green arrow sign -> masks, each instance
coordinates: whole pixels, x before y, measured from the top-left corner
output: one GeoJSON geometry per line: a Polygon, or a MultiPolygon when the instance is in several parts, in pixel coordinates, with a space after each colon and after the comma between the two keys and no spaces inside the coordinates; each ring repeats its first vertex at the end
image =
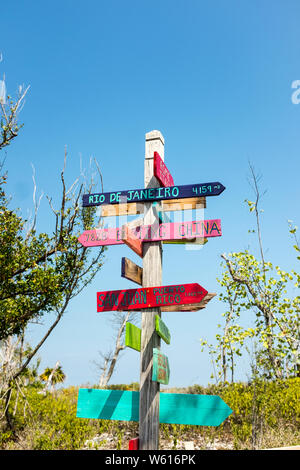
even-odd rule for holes
{"type": "Polygon", "coordinates": [[[127,346],[138,351],[142,350],[141,349],[141,329],[129,322],[126,322],[125,341],[125,346],[127,346]]]}
{"type": "Polygon", "coordinates": [[[153,367],[152,380],[167,385],[169,382],[170,371],[169,366],[168,357],[163,354],[156,348],[153,348],[153,367]]]}
{"type": "MultiPolygon", "coordinates": [[[[167,423],[208,426],[219,426],[232,412],[229,406],[218,396],[208,395],[186,394],[160,393],[160,400],[159,421],[162,423],[167,423]]],[[[77,408],[77,418],[100,419],[106,419],[126,421],[139,421],[139,392],[115,390],[87,389],[79,389],[77,408]]]]}
{"type": "Polygon", "coordinates": [[[155,325],[156,331],[161,338],[168,344],[170,344],[171,335],[169,330],[165,324],[162,320],[158,315],[155,315],[155,325]]]}

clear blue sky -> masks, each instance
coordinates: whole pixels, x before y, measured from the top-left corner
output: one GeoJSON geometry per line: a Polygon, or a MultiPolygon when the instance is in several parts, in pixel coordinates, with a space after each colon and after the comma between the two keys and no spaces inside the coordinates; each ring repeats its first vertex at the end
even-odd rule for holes
{"type": "MultiPolygon", "coordinates": [[[[248,160],[263,177],[261,184],[267,191],[263,199],[263,237],[268,259],[288,270],[295,266],[295,259],[288,232],[287,219],[299,224],[299,169],[300,105],[292,103],[292,82],[300,78],[300,6],[298,1],[225,0],[212,2],[196,1],[84,1],[19,1],[1,6],[0,31],[3,60],[0,64],[0,78],[5,73],[7,91],[14,96],[19,84],[31,85],[20,119],[25,125],[16,141],[7,149],[6,169],[9,175],[8,191],[13,195],[12,206],[21,208],[24,217],[32,206],[32,163],[35,168],[39,194],[43,191],[55,198],[60,193],[59,176],[63,163],[65,144],[68,150],[67,176],[70,182],[78,176],[81,157],[86,168],[91,156],[97,158],[103,174],[105,191],[141,188],[143,184],[145,133],[157,128],[165,137],[165,161],[173,176],[176,185],[219,181],[228,188],[221,196],[207,199],[206,218],[222,218],[223,237],[211,239],[201,251],[188,251],[182,246],[164,246],[163,284],[198,282],[210,292],[221,292],[216,277],[221,275],[220,253],[242,250],[250,246],[256,251],[255,238],[247,232],[256,222],[245,206],[244,199],[254,199],[248,180],[248,160]]],[[[105,265],[92,284],[70,304],[67,313],[40,351],[42,367],[53,367],[58,359],[67,375],[66,386],[97,383],[97,373],[91,361],[98,359],[98,351],[108,349],[113,335],[108,313],[96,313],[96,291],[135,287],[120,277],[121,256],[126,256],[139,263],[138,257],[126,247],[109,247],[105,265]]],[[[169,386],[187,386],[197,383],[205,385],[210,381],[211,367],[207,353],[200,354],[199,337],[213,341],[224,307],[216,296],[203,311],[191,313],[171,313],[162,315],[172,334],[171,345],[162,344],[162,350],[169,358],[171,373],[169,386]]],[[[135,350],[125,350],[111,383],[128,383],[139,380],[139,355],[135,350]]],[[[54,318],[44,318],[44,325],[30,325],[27,338],[34,345],[54,318]]],[[[39,214],[39,229],[48,229],[51,215],[44,197],[39,214]]],[[[240,365],[237,378],[246,379],[249,361],[246,357],[240,365]]]]}

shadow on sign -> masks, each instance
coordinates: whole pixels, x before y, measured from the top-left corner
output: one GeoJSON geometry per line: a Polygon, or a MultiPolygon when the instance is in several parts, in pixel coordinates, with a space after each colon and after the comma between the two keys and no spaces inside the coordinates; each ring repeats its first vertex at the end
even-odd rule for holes
{"type": "Polygon", "coordinates": [[[92,419],[106,419],[115,420],[138,421],[139,417],[139,392],[130,392],[130,393],[120,390],[81,389],[79,388],[77,408],[77,418],[88,416],[92,419]]]}

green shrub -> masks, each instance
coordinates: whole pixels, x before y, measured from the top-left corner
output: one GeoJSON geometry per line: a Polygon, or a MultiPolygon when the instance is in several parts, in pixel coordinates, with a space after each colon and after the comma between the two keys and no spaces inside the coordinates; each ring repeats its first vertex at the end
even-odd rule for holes
{"type": "Polygon", "coordinates": [[[256,381],[250,384],[228,384],[224,386],[220,386],[216,392],[231,408],[233,412],[226,421],[229,426],[234,439],[235,446],[239,448],[241,444],[253,439],[258,433],[262,434],[267,429],[273,430],[277,428],[282,430],[283,427],[288,426],[299,430],[300,418],[300,378],[294,378],[285,380],[272,382],[260,381],[256,381]]]}
{"type": "MultiPolygon", "coordinates": [[[[45,395],[33,388],[27,388],[25,397],[19,398],[15,420],[15,424],[18,435],[26,432],[31,443],[31,448],[35,450],[53,449],[72,450],[82,447],[86,439],[90,438],[107,427],[104,420],[92,420],[76,418],[77,391],[74,387],[51,394],[49,392],[45,395]],[[27,407],[27,414],[24,413],[25,400],[27,407]],[[27,432],[30,427],[30,433],[27,432]]],[[[12,411],[14,405],[13,400],[10,406],[12,411]]]]}
{"type": "MultiPolygon", "coordinates": [[[[185,393],[193,393],[219,395],[234,412],[219,427],[210,427],[167,424],[160,423],[160,437],[169,441],[175,449],[179,440],[188,440],[201,436],[203,442],[212,442],[216,439],[233,442],[235,449],[264,447],[272,446],[272,442],[279,443],[273,446],[296,444],[300,436],[300,377],[281,381],[268,382],[258,380],[249,384],[240,383],[203,386],[195,385],[186,389],[185,393]]],[[[127,448],[129,438],[134,437],[138,434],[138,423],[107,420],[93,420],[77,418],[76,414],[78,391],[78,387],[71,387],[52,393],[43,394],[38,388],[27,386],[19,396],[16,404],[16,392],[13,391],[10,408],[15,428],[14,434],[7,430],[2,419],[2,432],[0,432],[0,449],[22,448],[40,450],[73,450],[83,448],[86,441],[105,432],[113,435],[115,448],[127,448]]],[[[139,384],[134,383],[129,385],[111,385],[108,389],[138,390],[139,384]]],[[[3,416],[3,403],[0,412],[3,416]]]]}

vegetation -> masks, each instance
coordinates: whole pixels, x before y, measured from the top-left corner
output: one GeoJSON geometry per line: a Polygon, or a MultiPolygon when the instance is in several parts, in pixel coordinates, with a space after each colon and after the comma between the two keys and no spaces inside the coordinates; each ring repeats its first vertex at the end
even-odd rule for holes
{"type": "MultiPolygon", "coordinates": [[[[8,177],[4,170],[4,160],[0,165],[0,334],[1,350],[0,399],[5,397],[5,407],[4,412],[8,428],[14,432],[14,425],[10,415],[9,404],[13,390],[17,389],[21,394],[25,393],[25,378],[30,364],[43,344],[60,321],[70,303],[92,280],[103,264],[105,247],[95,251],[81,245],[78,241],[78,235],[84,230],[97,226],[96,208],[82,209],[81,200],[83,192],[91,192],[96,183],[93,175],[87,177],[82,170],[75,181],[67,187],[65,173],[68,153],[65,151],[64,165],[60,175],[61,190],[60,202],[56,208],[52,198],[48,196],[50,221],[52,215],[52,227],[46,232],[37,230],[38,210],[41,198],[36,198],[36,190],[35,175],[33,174],[34,186],[33,191],[34,215],[32,220],[25,220],[16,208],[11,208],[11,198],[6,195],[5,189],[8,177]],[[54,321],[35,347],[24,350],[24,334],[29,322],[38,322],[45,314],[54,313],[54,321]]],[[[20,94],[16,100],[9,98],[1,101],[1,121],[0,150],[8,146],[17,135],[21,127],[18,123],[18,115],[28,88],[24,92],[20,88],[20,94]]],[[[102,176],[95,161],[99,174],[102,183],[102,176]]]]}
{"type": "MultiPolygon", "coordinates": [[[[8,95],[6,100],[6,96],[0,96],[0,112],[1,110],[0,119],[0,150],[10,145],[11,141],[16,138],[20,130],[23,126],[23,124],[19,124],[18,119],[19,114],[23,106],[25,101],[25,97],[28,91],[29,87],[25,89],[19,85],[18,96],[14,98],[8,95]]],[[[4,87],[2,88],[6,91],[5,83],[3,82],[4,87]]]]}
{"type": "MultiPolygon", "coordinates": [[[[196,426],[160,424],[160,434],[161,448],[180,448],[181,441],[195,441],[195,448],[207,449],[213,446],[220,449],[257,449],[293,445],[299,444],[300,434],[300,378],[277,381],[257,381],[247,384],[242,383],[213,385],[206,387],[195,385],[179,392],[180,393],[218,394],[235,412],[218,428],[196,426]]],[[[76,409],[78,388],[71,387],[43,394],[41,382],[37,381],[26,388],[22,396],[17,399],[17,390],[15,390],[9,405],[16,432],[14,434],[2,425],[0,449],[62,450],[89,449],[128,449],[128,441],[138,435],[138,423],[106,420],[93,420],[76,418],[76,409]]],[[[128,390],[138,390],[138,383],[127,385],[119,385],[107,387],[128,390]]],[[[179,391],[175,389],[166,391],[178,392],[179,391]]],[[[4,404],[1,408],[2,414],[4,404]]]]}
{"type": "MultiPolygon", "coordinates": [[[[257,178],[252,167],[250,166],[256,197],[254,202],[246,200],[249,210],[255,214],[256,222],[256,230],[249,230],[257,234],[259,257],[247,250],[222,255],[224,271],[219,282],[223,289],[219,299],[227,305],[227,310],[223,313],[224,323],[219,325],[221,332],[216,334],[215,344],[208,344],[205,339],[200,339],[202,347],[208,347],[215,366],[214,376],[217,382],[228,380],[228,373],[231,372],[231,381],[234,382],[234,371],[237,357],[245,353],[247,349],[247,341],[251,340],[254,351],[252,370],[253,375],[268,379],[279,379],[288,378],[300,375],[300,358],[299,354],[300,338],[300,298],[299,294],[300,280],[300,274],[294,270],[286,271],[266,260],[263,247],[260,218],[261,210],[259,205],[261,197],[257,178]],[[245,327],[245,317],[248,323],[245,327]]],[[[294,240],[294,248],[298,261],[300,248],[296,235],[297,228],[289,220],[289,231],[294,240]]]]}

